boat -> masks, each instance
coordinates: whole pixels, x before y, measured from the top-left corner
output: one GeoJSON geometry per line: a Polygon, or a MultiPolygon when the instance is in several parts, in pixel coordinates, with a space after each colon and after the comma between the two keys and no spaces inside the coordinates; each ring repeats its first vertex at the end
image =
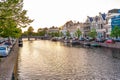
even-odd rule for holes
{"type": "Polygon", "coordinates": [[[90,46],[95,47],[101,47],[101,45],[97,43],[91,43],[90,46]]]}
{"type": "Polygon", "coordinates": [[[70,40],[64,40],[64,43],[70,43],[70,40]]]}
{"type": "Polygon", "coordinates": [[[80,44],[79,40],[70,40],[70,43],[73,45],[79,45],[80,44]]]}
{"type": "Polygon", "coordinates": [[[83,45],[88,46],[90,46],[90,43],[83,43],[83,45]]]}
{"type": "Polygon", "coordinates": [[[54,37],[50,40],[53,41],[58,41],[57,37],[54,37]]]}

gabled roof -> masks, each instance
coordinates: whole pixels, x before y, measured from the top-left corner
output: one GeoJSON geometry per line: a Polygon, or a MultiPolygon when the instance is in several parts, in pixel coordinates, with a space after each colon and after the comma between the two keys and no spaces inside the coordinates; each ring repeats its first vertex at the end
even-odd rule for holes
{"type": "Polygon", "coordinates": [[[97,15],[95,18],[96,23],[98,21],[99,17],[97,15]]]}
{"type": "Polygon", "coordinates": [[[106,18],[106,14],[105,13],[101,14],[101,15],[104,21],[106,18]]]}
{"type": "Polygon", "coordinates": [[[93,18],[91,17],[89,17],[90,22],[94,21],[93,20],[93,18]]]}

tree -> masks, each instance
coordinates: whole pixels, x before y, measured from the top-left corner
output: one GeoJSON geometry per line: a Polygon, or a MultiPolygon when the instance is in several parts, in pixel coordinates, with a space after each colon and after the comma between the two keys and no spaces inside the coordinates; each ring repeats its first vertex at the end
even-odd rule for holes
{"type": "Polygon", "coordinates": [[[9,37],[7,38],[11,37],[18,38],[21,36],[22,32],[22,30],[21,29],[16,27],[16,25],[14,21],[11,20],[13,19],[10,19],[5,22],[6,24],[4,27],[0,27],[1,31],[0,32],[0,36],[3,37],[9,37]]]}
{"type": "Polygon", "coordinates": [[[81,33],[80,29],[77,29],[75,33],[75,35],[79,38],[82,33],[81,33]]]}
{"type": "Polygon", "coordinates": [[[116,38],[120,37],[120,27],[116,26],[115,26],[111,32],[110,36],[112,37],[116,37],[116,38]]]}
{"type": "Polygon", "coordinates": [[[97,33],[95,29],[92,29],[89,33],[88,35],[93,38],[95,38],[97,35],[97,33]]]}
{"type": "Polygon", "coordinates": [[[62,31],[61,33],[59,30],[59,36],[62,37],[64,35],[62,31]]]}
{"type": "Polygon", "coordinates": [[[1,28],[0,33],[2,36],[3,37],[9,37],[13,36],[17,38],[18,37],[20,37],[21,33],[21,29],[19,28],[23,28],[27,26],[28,25],[30,25],[28,24],[34,21],[30,19],[28,19],[30,18],[26,16],[27,11],[22,9],[23,7],[23,0],[4,0],[0,1],[0,9],[1,7],[0,12],[0,30],[1,28]]]}
{"type": "Polygon", "coordinates": [[[22,34],[22,30],[19,28],[15,28],[13,31],[13,35],[10,36],[14,38],[19,38],[22,34]]]}
{"type": "Polygon", "coordinates": [[[45,36],[46,32],[47,32],[46,29],[47,28],[42,28],[44,29],[40,28],[37,30],[38,36],[45,36]]]}
{"type": "Polygon", "coordinates": [[[23,28],[29,25],[29,23],[33,22],[33,20],[29,19],[29,17],[26,16],[27,11],[22,9],[23,8],[23,0],[6,0],[4,8],[5,7],[5,10],[7,10],[6,14],[7,13],[7,18],[12,18],[16,23],[20,27],[23,27],[23,28]],[[6,5],[8,5],[6,6],[6,5]],[[7,9],[6,9],[7,8],[7,9]]]}
{"type": "Polygon", "coordinates": [[[23,36],[27,37],[28,35],[28,31],[24,31],[22,34],[22,36],[23,36]]]}
{"type": "Polygon", "coordinates": [[[70,33],[67,29],[66,36],[69,37],[70,37],[70,33]]]}
{"type": "Polygon", "coordinates": [[[44,29],[40,28],[38,28],[37,32],[39,33],[40,32],[44,29]]]}
{"type": "Polygon", "coordinates": [[[34,30],[32,26],[31,25],[28,29],[28,35],[31,36],[32,36],[34,30]]]}
{"type": "Polygon", "coordinates": [[[59,37],[59,32],[54,32],[55,37],[59,37]]]}
{"type": "Polygon", "coordinates": [[[48,34],[52,37],[59,37],[59,32],[51,32],[49,33],[48,34]]]}

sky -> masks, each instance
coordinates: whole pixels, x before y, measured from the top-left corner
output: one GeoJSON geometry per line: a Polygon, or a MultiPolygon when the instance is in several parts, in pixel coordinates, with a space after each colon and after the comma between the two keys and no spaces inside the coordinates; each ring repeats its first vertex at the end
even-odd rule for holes
{"type": "MultiPolygon", "coordinates": [[[[70,20],[76,21],[83,22],[87,19],[87,16],[89,16],[93,17],[100,14],[99,13],[99,12],[103,13],[107,13],[109,11],[107,10],[113,9],[115,8],[120,9],[120,0],[24,0],[24,5],[23,9],[27,10],[28,11],[27,13],[27,17],[28,15],[30,19],[34,19],[34,23],[33,21],[30,25],[31,26],[34,28],[34,31],[37,31],[38,27],[39,28],[49,27],[47,28],[54,26],[59,27],[65,24],[65,22],[69,21],[70,20]]],[[[27,29],[28,28],[24,29],[27,30],[27,29]]]]}

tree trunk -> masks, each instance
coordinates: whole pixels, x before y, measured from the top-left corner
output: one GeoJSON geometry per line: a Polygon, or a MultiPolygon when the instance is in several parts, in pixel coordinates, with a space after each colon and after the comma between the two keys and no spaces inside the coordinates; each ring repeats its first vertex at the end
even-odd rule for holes
{"type": "Polygon", "coordinates": [[[28,41],[30,41],[30,36],[28,36],[28,41]]]}

